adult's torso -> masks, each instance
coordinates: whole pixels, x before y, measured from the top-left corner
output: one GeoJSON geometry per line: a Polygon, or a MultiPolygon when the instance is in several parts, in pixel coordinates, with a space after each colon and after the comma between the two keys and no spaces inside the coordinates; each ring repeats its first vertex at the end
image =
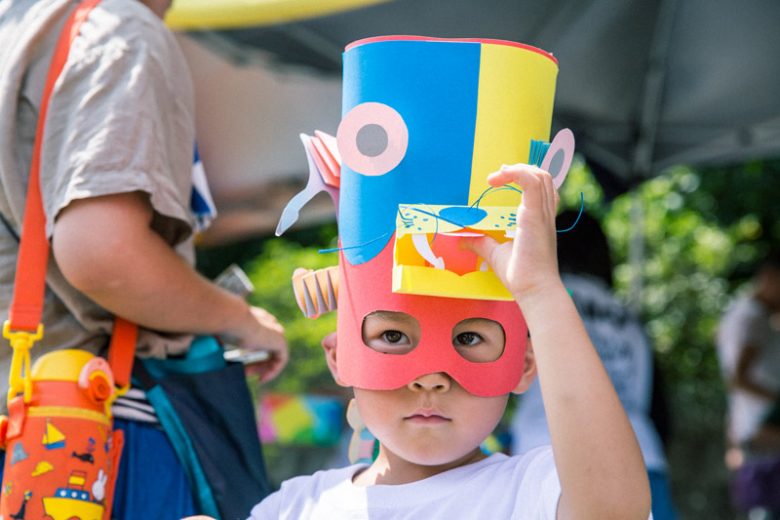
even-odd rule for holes
{"type": "MultiPolygon", "coordinates": [[[[104,0],[91,13],[75,41],[50,100],[41,158],[42,197],[47,220],[47,234],[50,238],[57,213],[75,199],[135,191],[148,192],[155,214],[153,227],[182,256],[192,262],[191,223],[188,211],[194,125],[192,84],[185,60],[175,40],[154,14],[137,0],[104,0]]],[[[43,86],[62,23],[77,3],[69,0],[7,0],[0,8],[0,210],[13,229],[21,230],[29,169],[43,86]]],[[[54,259],[50,257],[44,306],[45,337],[32,351],[34,357],[58,348],[82,348],[96,352],[106,346],[114,317],[72,287],[61,274],[54,259]]],[[[18,243],[8,230],[0,226],[0,309],[5,320],[12,296],[18,243]]],[[[160,357],[185,350],[191,337],[140,330],[138,353],[160,357]]],[[[0,391],[6,380],[12,349],[0,349],[0,391]]]]}

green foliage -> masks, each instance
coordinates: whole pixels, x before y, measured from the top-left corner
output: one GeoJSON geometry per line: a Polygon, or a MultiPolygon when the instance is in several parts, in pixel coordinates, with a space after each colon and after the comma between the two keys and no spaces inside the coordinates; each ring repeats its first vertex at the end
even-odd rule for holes
{"type": "Polygon", "coordinates": [[[576,208],[578,192],[584,191],[587,209],[601,219],[610,240],[615,268],[616,290],[628,301],[635,301],[654,344],[670,407],[673,428],[668,450],[673,487],[678,507],[685,518],[730,518],[727,487],[727,473],[723,464],[725,396],[714,345],[714,339],[720,317],[733,295],[747,280],[755,263],[780,237],[780,206],[774,200],[780,190],[780,163],[754,163],[741,167],[695,171],[685,167],[674,168],[605,206],[601,193],[585,167],[579,165],[573,170],[562,194],[562,203],[576,208]],[[632,280],[637,273],[629,260],[629,245],[638,232],[642,238],[644,258],[639,267],[641,290],[638,294],[632,280]],[[632,219],[632,207],[639,208],[640,220],[632,219]]]}
{"type": "MultiPolygon", "coordinates": [[[[265,242],[262,253],[247,266],[248,275],[255,286],[255,292],[250,298],[251,303],[264,308],[276,316],[284,326],[290,353],[290,361],[288,367],[278,379],[271,384],[270,390],[293,393],[312,392],[332,392],[337,389],[327,369],[320,344],[322,338],[336,328],[335,313],[326,314],[317,319],[308,319],[302,314],[295,301],[291,281],[292,274],[296,268],[317,269],[338,264],[338,257],[336,253],[319,254],[319,247],[305,247],[299,243],[280,238],[274,238],[265,242]]],[[[321,247],[328,247],[332,244],[326,243],[321,247]]]]}

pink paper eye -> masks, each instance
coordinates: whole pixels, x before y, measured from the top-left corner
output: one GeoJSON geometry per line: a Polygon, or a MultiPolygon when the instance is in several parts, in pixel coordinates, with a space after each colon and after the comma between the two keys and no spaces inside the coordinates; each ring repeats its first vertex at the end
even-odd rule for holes
{"type": "Polygon", "coordinates": [[[348,112],[339,125],[337,133],[338,149],[344,164],[359,174],[374,176],[384,175],[395,168],[405,156],[408,145],[408,129],[400,114],[388,105],[375,102],[366,102],[356,106],[348,112]]]}

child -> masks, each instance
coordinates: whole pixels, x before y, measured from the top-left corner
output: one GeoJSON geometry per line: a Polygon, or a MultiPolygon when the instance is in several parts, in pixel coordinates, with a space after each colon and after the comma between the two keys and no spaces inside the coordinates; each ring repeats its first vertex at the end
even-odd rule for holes
{"type": "MultiPolygon", "coordinates": [[[[559,275],[556,260],[556,189],[572,151],[553,142],[547,154],[533,152],[549,131],[556,61],[544,51],[509,42],[392,37],[359,41],[345,51],[344,116],[337,135],[341,161],[339,224],[341,255],[338,278],[338,333],[323,340],[327,363],[336,382],[353,388],[361,421],[380,443],[374,462],[292,479],[252,510],[251,519],[430,518],[591,518],[646,519],[650,509],[649,487],[641,455],[631,427],[559,275]],[[479,446],[501,419],[510,392],[524,392],[539,373],[553,444],[516,457],[482,455],[479,446]],[[501,158],[514,160],[483,181],[477,173],[501,158]],[[520,163],[524,158],[555,172],[556,178],[539,167],[520,163]],[[526,324],[533,342],[526,346],[526,324]]],[[[334,286],[329,274],[309,276],[299,301],[310,315],[330,307],[334,286]]]]}

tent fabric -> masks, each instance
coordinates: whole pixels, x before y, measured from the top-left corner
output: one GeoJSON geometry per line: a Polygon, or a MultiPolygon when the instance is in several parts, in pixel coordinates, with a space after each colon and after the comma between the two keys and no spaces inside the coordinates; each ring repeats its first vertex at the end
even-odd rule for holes
{"type": "Polygon", "coordinates": [[[210,33],[204,40],[229,44],[234,57],[270,53],[278,63],[301,65],[326,75],[340,75],[342,50],[347,43],[364,37],[392,34],[417,34],[441,37],[485,37],[520,41],[553,52],[560,64],[553,128],[571,127],[577,139],[577,149],[591,165],[608,196],[614,196],[676,164],[701,165],[740,162],[758,158],[780,157],[780,61],[776,57],[780,44],[780,3],[773,0],[597,0],[578,2],[560,0],[397,0],[299,22],[210,33]]]}

